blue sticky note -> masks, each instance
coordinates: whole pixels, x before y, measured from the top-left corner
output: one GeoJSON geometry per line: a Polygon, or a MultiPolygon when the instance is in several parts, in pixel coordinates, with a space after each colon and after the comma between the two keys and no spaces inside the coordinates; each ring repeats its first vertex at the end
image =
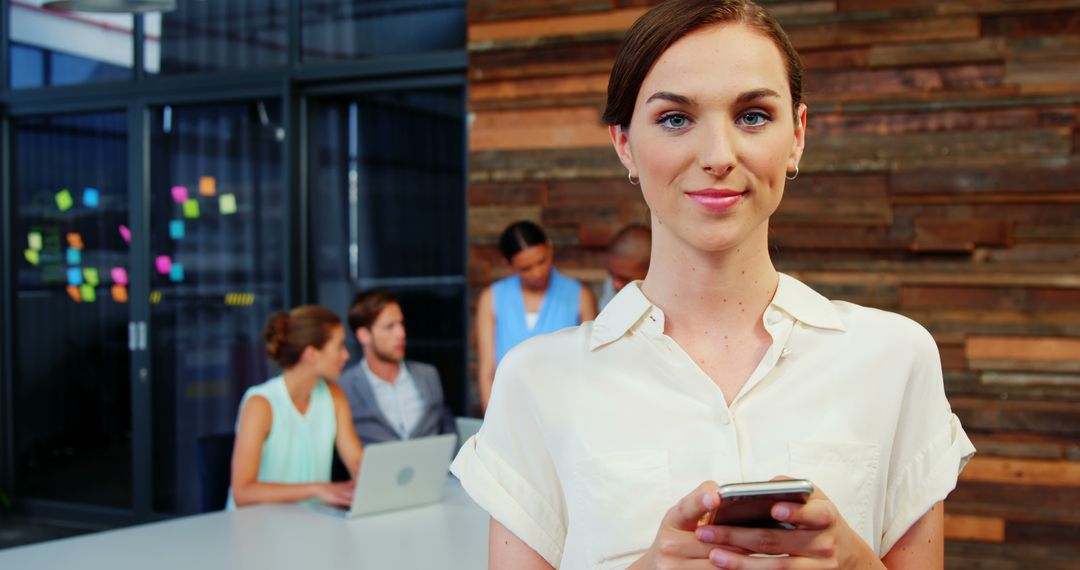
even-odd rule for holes
{"type": "Polygon", "coordinates": [[[173,262],[170,269],[170,280],[176,282],[180,282],[184,280],[184,269],[183,265],[179,263],[173,262]]]}
{"type": "Polygon", "coordinates": [[[83,276],[81,268],[69,268],[67,272],[68,285],[78,286],[82,284],[83,280],[83,276]]]}
{"type": "Polygon", "coordinates": [[[83,205],[90,208],[95,208],[99,206],[100,195],[97,189],[90,187],[85,187],[83,193],[83,205]]]}
{"type": "Polygon", "coordinates": [[[172,220],[169,224],[169,233],[171,238],[175,240],[179,240],[185,238],[185,226],[183,220],[172,220]]]}
{"type": "Polygon", "coordinates": [[[79,265],[81,262],[81,254],[80,250],[73,248],[68,248],[66,252],[66,260],[69,265],[79,265]]]}

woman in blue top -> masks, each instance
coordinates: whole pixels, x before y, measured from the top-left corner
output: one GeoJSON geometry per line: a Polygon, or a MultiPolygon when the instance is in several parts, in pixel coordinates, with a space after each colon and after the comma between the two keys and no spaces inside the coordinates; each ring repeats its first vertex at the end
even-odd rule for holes
{"type": "Polygon", "coordinates": [[[335,446],[345,465],[355,480],[362,457],[362,448],[354,428],[348,401],[336,381],[349,357],[342,322],[334,313],[320,306],[308,305],[272,315],[263,332],[268,355],[284,370],[283,374],[248,389],[241,402],[232,465],[230,508],[249,504],[288,502],[316,499],[344,507],[351,503],[355,481],[331,483],[331,470],[335,446]]]}
{"type": "Polygon", "coordinates": [[[486,410],[494,378],[496,365],[510,349],[530,337],[577,325],[595,318],[597,312],[595,297],[588,287],[559,273],[553,266],[553,245],[541,228],[533,222],[519,221],[507,227],[501,235],[499,244],[501,252],[514,271],[513,275],[496,282],[482,292],[478,302],[477,317],[479,384],[482,409],[486,410]]]}

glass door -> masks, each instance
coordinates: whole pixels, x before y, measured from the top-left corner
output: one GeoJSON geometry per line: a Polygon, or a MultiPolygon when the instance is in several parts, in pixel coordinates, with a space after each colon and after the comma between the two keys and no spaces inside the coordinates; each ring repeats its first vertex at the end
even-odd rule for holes
{"type": "Polygon", "coordinates": [[[195,442],[200,436],[233,431],[240,398],[247,387],[267,379],[271,373],[261,338],[261,329],[271,313],[285,308],[286,195],[283,184],[284,141],[279,100],[271,99],[238,102],[156,107],[150,112],[150,260],[150,352],[152,419],[153,511],[179,515],[197,512],[201,490],[195,466],[195,442]]]}
{"type": "MultiPolygon", "coordinates": [[[[392,290],[400,296],[408,331],[406,357],[436,365],[443,381],[446,401],[459,415],[465,412],[466,392],[465,372],[467,349],[465,256],[465,156],[464,88],[454,85],[374,90],[314,98],[309,106],[307,149],[310,242],[310,286],[316,301],[344,316],[356,292],[375,287],[392,290]]],[[[353,363],[363,356],[352,334],[348,336],[353,363]]]]}
{"type": "Polygon", "coordinates": [[[22,117],[13,120],[12,198],[13,238],[10,244],[15,274],[13,289],[13,366],[15,491],[20,497],[72,504],[130,510],[133,504],[132,473],[131,354],[129,350],[129,285],[131,234],[128,224],[127,114],[120,112],[22,117]]]}

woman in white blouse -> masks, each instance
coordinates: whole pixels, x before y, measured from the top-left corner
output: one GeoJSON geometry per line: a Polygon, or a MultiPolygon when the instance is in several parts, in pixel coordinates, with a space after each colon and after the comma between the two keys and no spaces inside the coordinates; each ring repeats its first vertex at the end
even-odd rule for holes
{"type": "Polygon", "coordinates": [[[616,152],[651,209],[653,234],[651,264],[646,279],[626,286],[593,322],[530,340],[511,351],[500,365],[483,429],[463,447],[452,468],[469,494],[491,514],[490,566],[494,568],[939,568],[943,566],[943,501],[973,449],[946,401],[936,343],[921,326],[901,316],[826,298],[774,268],[767,247],[769,218],[779,205],[786,180],[796,177],[807,131],[799,58],[776,21],[750,0],[668,0],[644,15],[628,32],[612,69],[605,115],[616,152]],[[718,506],[717,483],[762,480],[778,476],[807,477],[817,489],[806,504],[776,503],[770,513],[796,530],[703,526],[701,519],[718,506]]]}

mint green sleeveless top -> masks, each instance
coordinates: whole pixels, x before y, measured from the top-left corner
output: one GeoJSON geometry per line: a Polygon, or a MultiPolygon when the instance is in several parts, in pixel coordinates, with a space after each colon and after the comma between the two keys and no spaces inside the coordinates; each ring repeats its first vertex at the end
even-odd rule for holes
{"type": "MultiPolygon", "coordinates": [[[[333,398],[325,380],[320,379],[312,391],[306,413],[302,415],[294,405],[286,387],[283,376],[278,376],[258,385],[250,387],[245,393],[240,404],[240,411],[251,396],[262,396],[270,403],[272,414],[271,430],[263,444],[257,480],[261,482],[286,483],[330,482],[336,434],[336,420],[333,398]]],[[[236,509],[230,490],[226,510],[236,509]]]]}

